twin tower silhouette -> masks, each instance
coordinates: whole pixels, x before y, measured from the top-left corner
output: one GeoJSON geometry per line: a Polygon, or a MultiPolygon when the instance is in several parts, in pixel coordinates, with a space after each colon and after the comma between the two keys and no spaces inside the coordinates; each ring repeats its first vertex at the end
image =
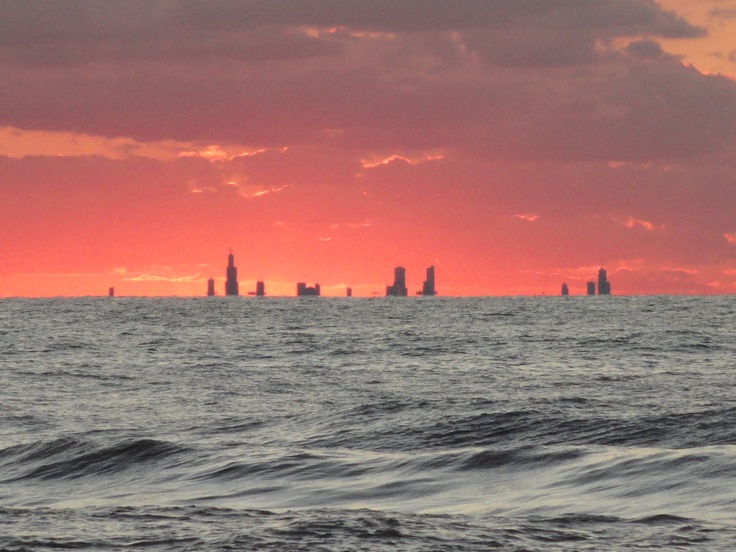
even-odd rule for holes
{"type": "MultiPolygon", "coordinates": [[[[406,283],[406,267],[396,266],[394,270],[394,284],[386,287],[386,296],[408,296],[408,290],[406,283]]],[[[231,252],[228,257],[228,264],[226,270],[225,296],[240,296],[237,275],[237,268],[234,263],[234,256],[231,252]]],[[[417,291],[417,295],[428,296],[433,296],[437,294],[435,287],[435,267],[431,266],[426,269],[426,277],[421,290],[417,291]]],[[[296,296],[321,296],[321,284],[317,283],[313,286],[308,286],[303,282],[298,282],[296,292],[296,296]]],[[[264,281],[257,281],[255,291],[248,292],[248,295],[265,296],[265,285],[264,281]]],[[[209,278],[207,284],[207,296],[216,296],[214,278],[209,278]]],[[[352,296],[352,288],[346,287],[346,293],[348,297],[352,296]]]]}

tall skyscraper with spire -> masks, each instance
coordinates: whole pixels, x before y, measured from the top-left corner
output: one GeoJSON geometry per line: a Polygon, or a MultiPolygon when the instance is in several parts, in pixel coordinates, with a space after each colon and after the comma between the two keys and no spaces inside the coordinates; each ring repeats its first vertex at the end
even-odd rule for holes
{"type": "Polygon", "coordinates": [[[226,270],[226,274],[225,293],[226,296],[239,296],[239,286],[237,278],[237,268],[234,264],[234,256],[231,252],[228,257],[228,265],[226,270]]]}
{"type": "Polygon", "coordinates": [[[607,273],[605,268],[600,268],[598,272],[598,295],[611,295],[611,287],[610,283],[607,279],[607,273]]]}

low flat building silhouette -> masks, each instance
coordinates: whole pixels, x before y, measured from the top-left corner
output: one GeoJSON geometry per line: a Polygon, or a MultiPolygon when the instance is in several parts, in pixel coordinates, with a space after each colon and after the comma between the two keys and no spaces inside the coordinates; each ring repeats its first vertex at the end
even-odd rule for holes
{"type": "Polygon", "coordinates": [[[406,297],[408,293],[406,285],[406,269],[400,266],[394,268],[394,284],[386,287],[386,296],[401,296],[406,297]]]}
{"type": "Polygon", "coordinates": [[[607,279],[607,273],[605,268],[600,268],[598,272],[598,295],[611,295],[611,287],[610,283],[607,279]]]}
{"type": "Polygon", "coordinates": [[[231,252],[228,257],[228,265],[226,269],[225,296],[239,296],[239,286],[237,278],[237,268],[234,264],[234,256],[231,252]]]}
{"type": "Polygon", "coordinates": [[[435,266],[431,266],[426,269],[426,279],[423,283],[422,290],[418,292],[418,295],[427,296],[435,296],[437,293],[435,287],[435,266]]]}
{"type": "Polygon", "coordinates": [[[207,282],[207,296],[215,296],[215,282],[214,278],[209,278],[207,282]]]}
{"type": "Polygon", "coordinates": [[[265,283],[262,281],[257,281],[256,286],[256,290],[255,295],[260,297],[265,296],[265,283]]]}
{"type": "Polygon", "coordinates": [[[297,296],[320,296],[321,292],[320,284],[316,283],[313,287],[309,287],[303,282],[298,282],[297,285],[297,296]]]}
{"type": "Polygon", "coordinates": [[[568,296],[569,294],[569,289],[567,284],[565,283],[563,283],[561,289],[561,295],[564,296],[568,296]]]}
{"type": "Polygon", "coordinates": [[[587,295],[591,296],[596,294],[596,286],[595,282],[590,281],[592,282],[587,282],[587,295]]]}

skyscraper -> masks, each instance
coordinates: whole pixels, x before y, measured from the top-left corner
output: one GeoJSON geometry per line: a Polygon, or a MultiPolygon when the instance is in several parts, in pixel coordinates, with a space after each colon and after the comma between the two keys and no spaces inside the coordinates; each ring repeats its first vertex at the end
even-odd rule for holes
{"type": "Polygon", "coordinates": [[[226,270],[226,274],[225,293],[226,296],[239,296],[239,286],[237,278],[237,267],[234,266],[234,256],[231,252],[228,257],[228,265],[226,270]]]}
{"type": "Polygon", "coordinates": [[[256,286],[256,293],[255,291],[256,296],[265,296],[265,283],[262,281],[257,281],[256,286]]]}
{"type": "Polygon", "coordinates": [[[610,283],[607,279],[607,273],[605,268],[600,268],[598,272],[598,295],[610,295],[611,291],[611,287],[610,283]]]}
{"type": "Polygon", "coordinates": [[[214,296],[215,294],[215,282],[214,278],[209,278],[207,282],[207,296],[214,296]]]}
{"type": "Polygon", "coordinates": [[[406,270],[404,267],[398,266],[394,269],[394,284],[386,287],[386,296],[407,296],[406,277],[405,279],[406,270]]]}
{"type": "Polygon", "coordinates": [[[592,281],[591,282],[587,282],[587,295],[591,296],[596,294],[596,283],[592,281]]]}
{"type": "Polygon", "coordinates": [[[436,295],[435,282],[435,266],[431,266],[426,269],[426,279],[423,283],[423,288],[419,294],[425,296],[432,296],[436,295]]]}
{"type": "Polygon", "coordinates": [[[568,296],[569,294],[569,289],[567,284],[565,283],[563,283],[561,289],[561,295],[564,296],[568,296]]]}

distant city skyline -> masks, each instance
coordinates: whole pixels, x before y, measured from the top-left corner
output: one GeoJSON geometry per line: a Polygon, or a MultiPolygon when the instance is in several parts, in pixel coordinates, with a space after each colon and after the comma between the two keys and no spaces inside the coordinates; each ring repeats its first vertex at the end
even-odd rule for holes
{"type": "MultiPolygon", "coordinates": [[[[231,251],[227,258],[227,265],[225,269],[225,283],[224,287],[226,296],[239,296],[240,283],[238,279],[238,269],[235,263],[235,256],[231,251]]],[[[386,287],[386,296],[408,296],[408,288],[406,284],[406,268],[398,265],[394,270],[394,281],[392,285],[386,287]]],[[[417,291],[417,295],[432,296],[437,294],[435,286],[435,268],[434,264],[426,269],[426,279],[423,283],[421,290],[417,291]]],[[[296,287],[296,296],[321,296],[321,285],[317,283],[310,287],[304,282],[297,282],[296,287]]],[[[265,283],[262,279],[255,283],[255,290],[247,292],[247,295],[260,297],[265,296],[265,283]]],[[[216,296],[216,280],[212,277],[208,277],[205,295],[209,297],[216,296]]],[[[351,286],[345,286],[344,294],[348,297],[353,297],[353,290],[351,286]]],[[[112,286],[109,290],[109,295],[113,296],[112,286]]]]}
{"type": "Polygon", "coordinates": [[[218,296],[226,294],[221,250],[232,250],[238,258],[239,295],[249,294],[264,280],[269,296],[292,295],[296,281],[320,282],[322,295],[344,296],[349,285],[357,297],[384,295],[392,266],[406,267],[408,295],[422,291],[427,267],[436,266],[440,295],[559,295],[564,281],[575,296],[603,265],[616,294],[736,294],[736,44],[736,0],[622,0],[518,2],[341,2],[339,11],[329,2],[197,2],[158,0],[143,2],[26,2],[0,1],[0,66],[0,296],[98,295],[113,286],[118,296],[201,295],[212,275],[218,296]]]}
{"type": "MultiPolygon", "coordinates": [[[[385,296],[391,296],[406,297],[410,295],[408,290],[406,276],[406,268],[402,266],[395,266],[394,271],[394,278],[393,283],[385,287],[385,296]]],[[[611,284],[607,277],[607,270],[602,266],[597,273],[597,281],[587,281],[585,295],[611,295],[611,284]]],[[[239,296],[239,284],[234,254],[230,253],[227,261],[225,281],[225,296],[239,296]]],[[[434,265],[426,267],[426,278],[422,284],[422,288],[415,293],[419,296],[437,296],[436,283],[436,270],[434,265]]],[[[315,283],[312,287],[303,282],[297,282],[296,287],[296,297],[321,296],[321,284],[315,283]]],[[[265,296],[265,283],[262,279],[255,284],[255,290],[247,292],[247,295],[260,297],[265,296]]],[[[206,296],[215,296],[215,279],[211,277],[207,280],[206,296]]],[[[561,295],[566,296],[570,295],[569,285],[565,281],[561,286],[561,295]]],[[[345,286],[344,291],[345,296],[352,297],[353,291],[351,286],[345,286]]],[[[114,296],[114,288],[110,287],[109,292],[110,297],[114,296]]],[[[379,294],[374,292],[374,296],[379,294]]]]}

